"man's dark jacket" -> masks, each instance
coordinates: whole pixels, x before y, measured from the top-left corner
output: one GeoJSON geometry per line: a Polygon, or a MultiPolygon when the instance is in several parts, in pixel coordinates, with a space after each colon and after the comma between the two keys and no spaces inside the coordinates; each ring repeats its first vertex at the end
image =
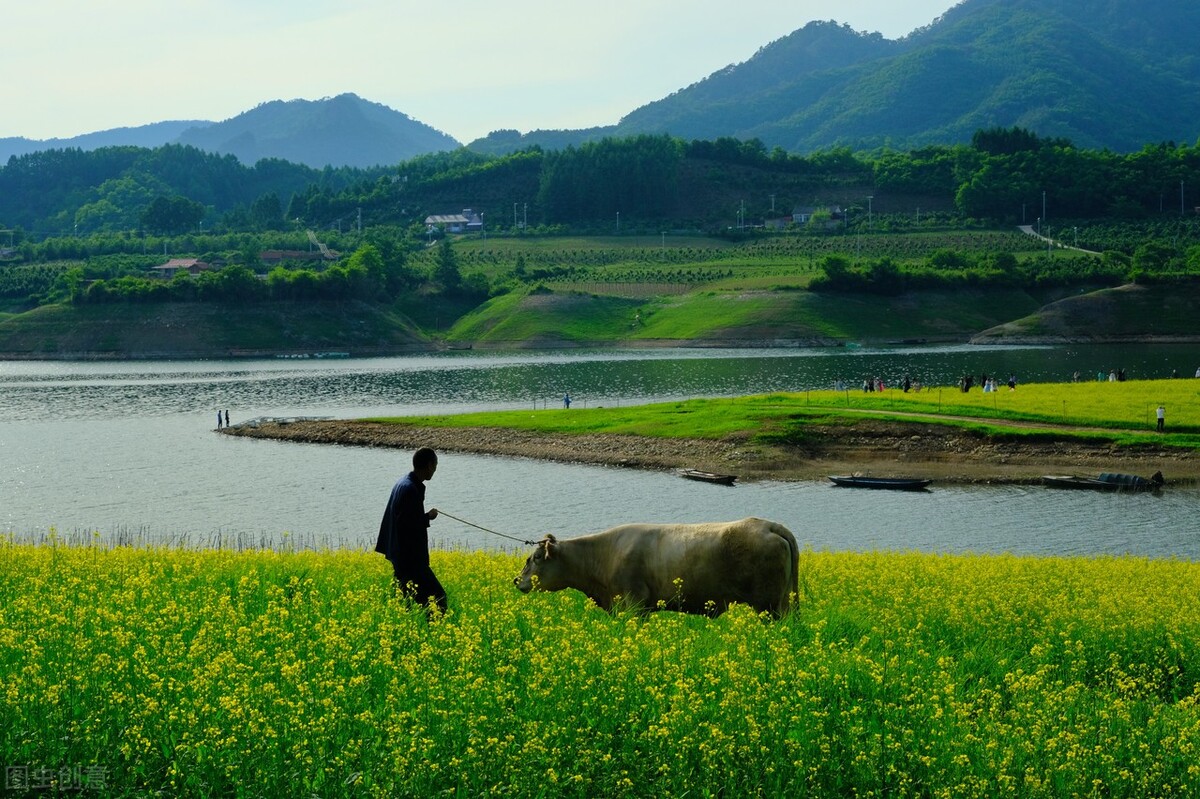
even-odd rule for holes
{"type": "Polygon", "coordinates": [[[393,565],[408,568],[429,566],[428,530],[430,523],[424,509],[425,485],[411,471],[394,486],[381,522],[376,551],[383,554],[393,565]]]}

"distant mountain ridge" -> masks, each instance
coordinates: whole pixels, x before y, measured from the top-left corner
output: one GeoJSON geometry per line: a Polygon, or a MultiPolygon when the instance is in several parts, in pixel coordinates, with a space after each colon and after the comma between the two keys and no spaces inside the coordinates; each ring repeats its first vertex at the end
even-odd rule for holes
{"type": "Polygon", "coordinates": [[[198,120],[185,121],[166,121],[134,127],[122,127],[80,135],[75,137],[38,140],[21,137],[0,138],[0,166],[11,157],[52,149],[77,148],[83,150],[92,150],[109,146],[132,146],[155,148],[175,141],[182,133],[190,128],[209,126],[213,122],[198,120]]]}
{"type": "Polygon", "coordinates": [[[1129,152],[1159,141],[1193,141],[1200,132],[1200,57],[1193,41],[1200,30],[1200,3],[1183,0],[965,0],[928,25],[897,41],[859,32],[833,22],[814,22],[759,50],[750,60],[721,70],[688,87],[631,112],[613,126],[578,131],[573,142],[566,131],[497,132],[468,145],[480,152],[501,152],[551,141],[560,147],[606,136],[667,133],[685,139],[758,138],[768,146],[801,153],[843,145],[865,150],[888,145],[899,149],[966,142],[978,128],[1021,126],[1047,137],[1067,138],[1080,146],[1129,152]]]}
{"type": "Polygon", "coordinates": [[[453,138],[398,111],[349,93],[319,100],[269,101],[223,122],[195,121],[162,122],[138,127],[118,128],[64,139],[34,140],[18,137],[0,139],[0,166],[12,156],[53,149],[74,148],[92,150],[109,146],[134,146],[154,148],[169,144],[190,145],[207,152],[235,155],[247,167],[264,158],[277,158],[319,169],[328,166],[368,167],[399,163],[427,153],[456,149],[462,145],[453,138]]]}
{"type": "Polygon", "coordinates": [[[223,122],[185,131],[176,142],[210,152],[234,155],[249,166],[264,158],[277,158],[318,168],[333,166],[369,167],[399,163],[427,153],[456,149],[462,145],[450,136],[383,105],[367,101],[352,93],[316,101],[298,100],[268,102],[223,122]]]}
{"type": "MultiPolygon", "coordinates": [[[[964,143],[979,129],[1020,126],[1046,138],[1067,138],[1080,147],[1128,152],[1162,141],[1192,142],[1200,135],[1200,49],[1193,44],[1200,27],[1200,4],[1193,0],[964,0],[931,23],[896,41],[833,22],[814,22],[761,48],[754,56],[630,112],[614,125],[578,130],[496,131],[467,145],[478,153],[505,154],[534,145],[552,151],[613,135],[667,134],[688,140],[727,137],[761,140],[766,146],[800,154],[833,147],[914,149],[925,145],[964,143]]],[[[38,142],[20,138],[0,139],[0,166],[13,155],[64,147],[87,149],[121,144],[154,147],[171,143],[190,144],[208,152],[236,155],[248,167],[262,158],[277,158],[313,167],[392,165],[419,155],[460,148],[458,141],[402,113],[349,93],[319,100],[271,101],[222,122],[169,122],[38,142]]]]}

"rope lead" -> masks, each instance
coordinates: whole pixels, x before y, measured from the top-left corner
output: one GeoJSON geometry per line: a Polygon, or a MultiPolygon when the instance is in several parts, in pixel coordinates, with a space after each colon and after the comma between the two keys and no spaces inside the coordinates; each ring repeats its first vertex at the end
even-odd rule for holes
{"type": "Polygon", "coordinates": [[[482,526],[455,516],[439,509],[439,515],[443,515],[459,522],[491,534],[519,543],[531,546],[537,546],[537,542],[517,538],[482,526]]]}

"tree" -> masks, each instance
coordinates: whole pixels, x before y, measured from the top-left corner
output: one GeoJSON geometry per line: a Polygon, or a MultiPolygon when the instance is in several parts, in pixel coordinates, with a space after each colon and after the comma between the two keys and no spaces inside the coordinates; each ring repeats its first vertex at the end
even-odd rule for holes
{"type": "Polygon", "coordinates": [[[256,199],[249,209],[250,220],[255,228],[260,231],[279,230],[283,228],[284,224],[282,206],[278,196],[273,192],[268,192],[256,199]]]}
{"type": "Polygon", "coordinates": [[[454,292],[461,286],[462,278],[456,256],[449,240],[445,239],[438,245],[438,252],[434,272],[434,278],[446,292],[454,292]]]}
{"type": "Polygon", "coordinates": [[[141,223],[144,228],[151,232],[169,235],[174,235],[195,229],[206,213],[203,205],[180,195],[168,197],[159,195],[141,215],[141,223]]]}
{"type": "Polygon", "coordinates": [[[361,278],[364,284],[365,299],[370,299],[384,291],[387,281],[385,266],[382,256],[377,248],[370,243],[361,245],[347,260],[346,265],[348,271],[352,274],[361,273],[361,278]]]}

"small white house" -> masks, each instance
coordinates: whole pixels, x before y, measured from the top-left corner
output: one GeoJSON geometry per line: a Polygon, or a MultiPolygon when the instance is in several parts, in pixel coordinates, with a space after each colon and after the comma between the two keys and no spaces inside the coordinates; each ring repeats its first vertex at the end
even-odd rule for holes
{"type": "Polygon", "coordinates": [[[431,215],[426,217],[425,222],[428,230],[439,229],[447,233],[477,232],[483,229],[483,220],[481,215],[468,208],[463,210],[461,214],[431,215]]]}

